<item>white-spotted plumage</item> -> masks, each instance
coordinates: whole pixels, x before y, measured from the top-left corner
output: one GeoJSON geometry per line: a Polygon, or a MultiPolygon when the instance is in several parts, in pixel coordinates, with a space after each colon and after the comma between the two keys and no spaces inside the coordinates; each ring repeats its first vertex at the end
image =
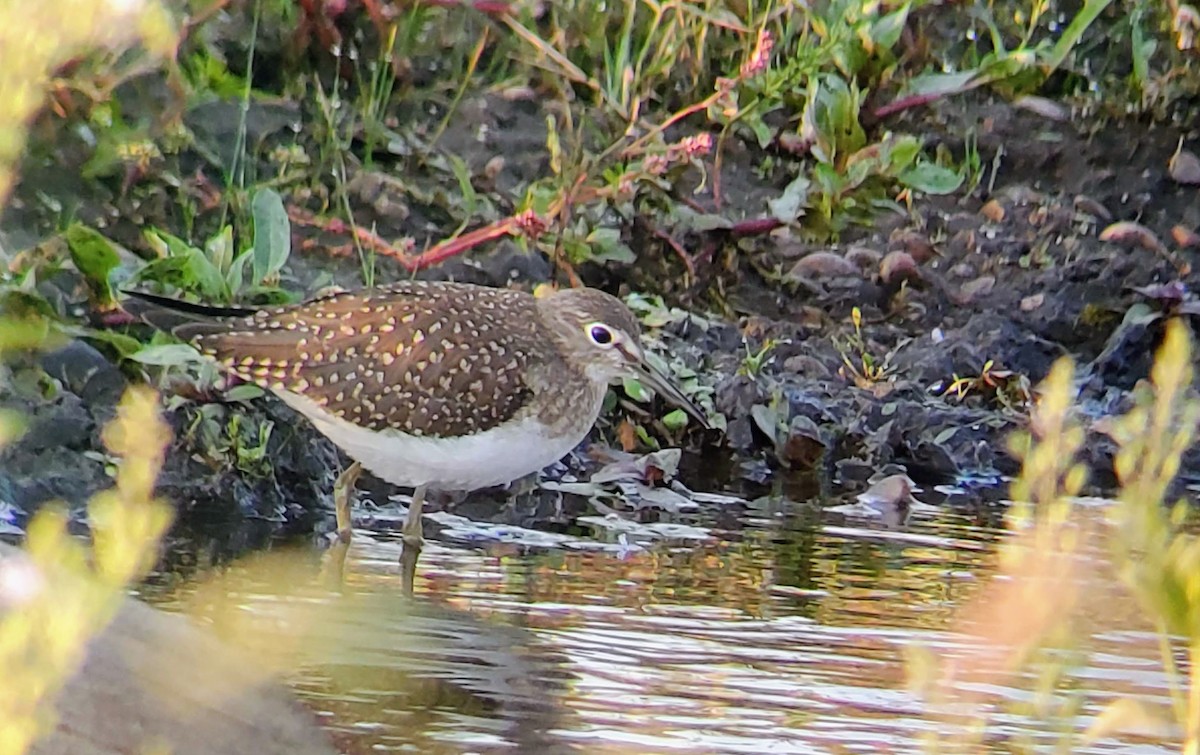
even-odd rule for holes
{"type": "MultiPolygon", "coordinates": [[[[704,416],[670,380],[644,362],[636,318],[620,300],[594,289],[566,289],[540,298],[518,291],[459,284],[409,281],[369,291],[336,293],[300,304],[258,310],[216,309],[139,294],[141,317],[188,340],[228,372],[272,391],[356,461],[384,481],[417,489],[405,526],[405,537],[419,542],[421,501],[425,490],[468,491],[507,483],[548,466],[581,442],[597,419],[609,383],[625,375],[639,378],[705,424],[704,416]]],[[[339,527],[348,530],[348,513],[339,507],[339,527]]]]}

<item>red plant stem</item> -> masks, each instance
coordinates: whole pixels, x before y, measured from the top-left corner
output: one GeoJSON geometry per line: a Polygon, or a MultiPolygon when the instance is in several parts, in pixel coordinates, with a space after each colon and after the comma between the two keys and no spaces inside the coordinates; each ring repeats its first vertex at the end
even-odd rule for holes
{"type": "MultiPolygon", "coordinates": [[[[413,255],[403,248],[393,245],[374,232],[357,226],[353,232],[360,243],[377,253],[394,259],[410,273],[431,267],[460,254],[485,242],[511,235],[523,235],[523,230],[516,217],[509,217],[451,239],[441,242],[419,254],[413,255]]],[[[338,218],[320,218],[304,210],[292,207],[288,209],[289,219],[295,224],[315,227],[333,233],[344,234],[351,230],[349,225],[338,218]]],[[[349,253],[350,245],[327,246],[329,252],[340,255],[349,253]]]]}
{"type": "Polygon", "coordinates": [[[765,234],[782,226],[782,222],[775,218],[755,218],[737,222],[729,229],[729,233],[739,236],[749,236],[765,234]]]}
{"type": "Polygon", "coordinates": [[[693,281],[696,279],[696,271],[695,264],[691,256],[682,245],[669,234],[653,226],[650,229],[653,236],[663,241],[674,250],[676,254],[684,264],[690,279],[693,281]]]}
{"type": "Polygon", "coordinates": [[[873,112],[874,117],[881,119],[900,111],[928,104],[938,100],[945,96],[942,92],[925,94],[913,95],[895,100],[876,109],[873,112]]]}

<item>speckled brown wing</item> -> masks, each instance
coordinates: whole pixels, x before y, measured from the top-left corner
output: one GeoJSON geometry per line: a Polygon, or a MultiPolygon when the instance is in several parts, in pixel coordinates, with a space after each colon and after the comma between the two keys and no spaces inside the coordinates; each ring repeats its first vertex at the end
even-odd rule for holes
{"type": "Polygon", "coordinates": [[[522,378],[538,347],[536,305],[530,294],[458,284],[407,282],[367,292],[344,292],[298,305],[267,309],[229,323],[220,333],[196,332],[193,342],[233,374],[276,392],[285,391],[305,396],[338,417],[373,430],[394,429],[419,436],[454,437],[488,430],[514,417],[532,397],[522,378]]]}

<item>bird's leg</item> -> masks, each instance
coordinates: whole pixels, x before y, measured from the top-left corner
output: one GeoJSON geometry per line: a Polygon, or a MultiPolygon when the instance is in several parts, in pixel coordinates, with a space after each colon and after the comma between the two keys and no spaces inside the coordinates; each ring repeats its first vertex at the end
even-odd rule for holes
{"type": "Polygon", "coordinates": [[[424,544],[423,534],[422,515],[423,504],[428,487],[423,485],[417,487],[414,491],[402,531],[402,538],[406,547],[411,548],[419,552],[424,544]]]}
{"type": "Polygon", "coordinates": [[[540,472],[534,472],[517,479],[509,483],[507,490],[510,500],[526,495],[535,491],[539,488],[540,476],[540,472]]]}
{"type": "Polygon", "coordinates": [[[414,588],[416,565],[424,543],[423,534],[422,509],[427,488],[422,485],[415,488],[402,531],[403,545],[399,559],[403,594],[408,597],[412,597],[414,593],[414,588]]]}
{"type": "Polygon", "coordinates": [[[348,543],[352,536],[352,525],[350,511],[350,503],[354,488],[362,470],[361,465],[356,461],[339,475],[334,484],[333,493],[338,541],[348,543]]]}
{"type": "Polygon", "coordinates": [[[411,598],[414,594],[415,577],[416,567],[420,552],[419,548],[410,547],[407,543],[402,547],[399,559],[402,593],[406,597],[411,598]]]}

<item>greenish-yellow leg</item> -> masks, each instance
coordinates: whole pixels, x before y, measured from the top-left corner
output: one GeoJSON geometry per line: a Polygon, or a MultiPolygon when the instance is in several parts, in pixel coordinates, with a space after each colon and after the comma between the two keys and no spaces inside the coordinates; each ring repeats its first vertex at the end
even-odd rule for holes
{"type": "Polygon", "coordinates": [[[403,594],[409,597],[413,597],[416,566],[424,541],[423,537],[422,510],[426,492],[425,485],[415,488],[402,531],[403,544],[399,561],[403,594]]]}
{"type": "Polygon", "coordinates": [[[418,551],[422,548],[424,542],[423,537],[422,514],[423,504],[427,490],[426,486],[419,486],[414,491],[402,531],[402,538],[406,547],[410,547],[418,551]]]}
{"type": "Polygon", "coordinates": [[[356,461],[340,474],[334,484],[333,493],[338,540],[347,544],[352,538],[352,522],[350,512],[351,500],[356,482],[362,471],[361,465],[356,461]]]}

